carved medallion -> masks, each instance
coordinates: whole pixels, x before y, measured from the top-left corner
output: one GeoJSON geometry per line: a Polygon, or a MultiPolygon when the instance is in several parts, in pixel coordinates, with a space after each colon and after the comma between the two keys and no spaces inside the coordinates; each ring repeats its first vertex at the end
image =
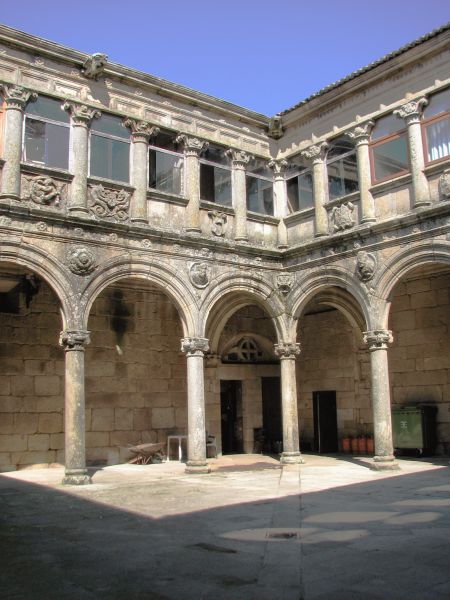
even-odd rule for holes
{"type": "Polygon", "coordinates": [[[100,184],[90,188],[90,192],[89,207],[91,212],[98,217],[103,218],[115,219],[122,222],[127,220],[129,215],[130,193],[123,189],[119,190],[107,189],[100,184]]]}
{"type": "Polygon", "coordinates": [[[96,259],[93,253],[87,248],[83,246],[78,246],[70,249],[67,255],[67,263],[70,270],[75,274],[83,276],[92,273],[96,267],[96,259]]]}
{"type": "Polygon", "coordinates": [[[354,209],[354,205],[350,201],[334,207],[331,212],[331,218],[333,226],[333,232],[342,231],[352,228],[355,224],[354,216],[353,215],[354,209]]]}
{"type": "Polygon", "coordinates": [[[47,176],[38,176],[34,177],[25,177],[25,187],[28,189],[24,197],[25,200],[30,200],[37,204],[47,206],[53,204],[58,207],[60,200],[61,187],[59,187],[53,179],[47,176]]]}
{"type": "Polygon", "coordinates": [[[227,219],[226,213],[219,211],[209,211],[208,216],[211,220],[211,233],[218,237],[223,237],[225,234],[227,219]]]}
{"type": "Polygon", "coordinates": [[[439,179],[439,187],[441,195],[445,198],[449,198],[450,196],[450,169],[446,169],[442,174],[439,179]]]}
{"type": "Polygon", "coordinates": [[[196,261],[198,262],[191,263],[189,267],[189,278],[192,284],[197,288],[201,289],[206,288],[209,283],[210,277],[210,268],[207,262],[201,261],[196,261]]]}
{"type": "Polygon", "coordinates": [[[372,279],[374,275],[377,265],[376,258],[374,255],[362,250],[357,253],[357,258],[356,271],[358,276],[361,281],[366,282],[372,279]]]}

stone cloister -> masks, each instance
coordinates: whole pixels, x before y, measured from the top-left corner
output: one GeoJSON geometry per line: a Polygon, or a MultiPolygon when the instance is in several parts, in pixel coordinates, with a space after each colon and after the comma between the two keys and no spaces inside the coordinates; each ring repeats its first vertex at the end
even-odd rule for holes
{"type": "Polygon", "coordinates": [[[86,55],[1,26],[0,41],[1,116],[2,120],[0,225],[0,469],[65,463],[65,484],[89,483],[87,464],[114,464],[123,460],[122,448],[140,442],[164,442],[172,432],[187,434],[187,473],[208,473],[207,432],[217,437],[219,450],[253,452],[256,432],[278,418],[269,398],[279,388],[281,463],[303,462],[301,448],[316,449],[314,393],[334,392],[337,404],[337,435],[374,434],[374,469],[395,469],[390,407],[426,403],[437,407],[437,452],[447,453],[450,442],[450,199],[448,27],[444,27],[271,119],[173,84],[150,77],[108,62],[104,55],[86,55]],[[239,415],[234,414],[238,442],[224,425],[223,396],[232,390],[239,395],[239,415]],[[433,137],[435,124],[440,124],[438,141],[433,137]],[[128,173],[122,155],[130,158],[128,173]]]}

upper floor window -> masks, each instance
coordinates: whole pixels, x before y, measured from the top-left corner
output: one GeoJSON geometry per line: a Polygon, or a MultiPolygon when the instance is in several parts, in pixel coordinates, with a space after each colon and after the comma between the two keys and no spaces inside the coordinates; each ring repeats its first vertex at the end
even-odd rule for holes
{"type": "Polygon", "coordinates": [[[231,168],[227,157],[223,148],[210,144],[200,159],[200,195],[201,199],[216,203],[225,206],[232,206],[232,187],[231,168]]]}
{"type": "Polygon", "coordinates": [[[297,211],[314,207],[313,182],[312,172],[310,168],[307,168],[301,156],[295,156],[290,161],[290,168],[286,178],[288,204],[289,212],[293,213],[297,211]]]}
{"type": "Polygon", "coordinates": [[[395,115],[391,114],[377,120],[371,136],[371,155],[372,177],[373,183],[377,183],[403,174],[409,171],[409,167],[408,144],[404,121],[395,115]]]}
{"type": "Polygon", "coordinates": [[[255,159],[247,166],[246,184],[247,210],[261,214],[274,215],[273,194],[273,183],[272,172],[268,166],[266,161],[261,159],[255,159]]]}
{"type": "Polygon", "coordinates": [[[424,132],[425,158],[427,162],[442,160],[450,155],[450,87],[441,92],[437,93],[430,97],[429,102],[424,111],[424,116],[423,128],[424,132]]]}
{"type": "Polygon", "coordinates": [[[37,100],[28,104],[26,108],[25,119],[23,153],[23,161],[49,167],[54,167],[67,170],[69,162],[70,122],[69,114],[63,109],[61,101],[43,96],[39,96],[37,100]]]}
{"type": "Polygon", "coordinates": [[[175,136],[172,134],[160,132],[156,137],[152,139],[149,148],[149,188],[173,194],[181,195],[183,190],[183,178],[184,156],[179,150],[174,140],[175,136]]]}
{"type": "Polygon", "coordinates": [[[90,141],[90,175],[123,182],[129,182],[130,142],[130,135],[129,131],[123,124],[123,119],[112,115],[102,114],[101,118],[93,121],[91,126],[90,141]]]}
{"type": "Polygon", "coordinates": [[[327,167],[329,195],[330,201],[355,192],[358,190],[358,181],[356,151],[353,142],[346,137],[342,136],[331,141],[329,150],[327,156],[327,167]]]}

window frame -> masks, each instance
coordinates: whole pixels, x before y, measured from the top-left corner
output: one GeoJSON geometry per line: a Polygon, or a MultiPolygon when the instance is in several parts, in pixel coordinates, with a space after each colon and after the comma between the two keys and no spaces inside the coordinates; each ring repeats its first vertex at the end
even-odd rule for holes
{"type": "MultiPolygon", "coordinates": [[[[88,177],[95,179],[99,179],[129,185],[131,184],[132,165],[131,146],[131,133],[128,139],[114,135],[94,130],[90,126],[89,130],[88,149],[88,177]],[[127,181],[103,177],[99,175],[95,175],[91,173],[91,149],[92,145],[91,142],[92,135],[121,142],[127,144],[128,144],[128,179],[127,181]]],[[[103,114],[120,119],[122,119],[122,125],[124,117],[111,113],[103,113],[103,114]]]]}
{"type": "MultiPolygon", "coordinates": [[[[304,170],[297,169],[297,171],[290,175],[285,177],[286,187],[287,189],[287,182],[293,179],[297,179],[301,176],[305,176],[309,172],[313,181],[313,170],[310,166],[302,169],[304,170]]],[[[300,186],[298,186],[298,193],[297,198],[299,206],[299,210],[289,212],[287,216],[288,216],[306,211],[310,211],[315,209],[314,198],[314,186],[312,181],[311,193],[312,191],[312,205],[306,207],[300,208],[300,196],[299,192],[300,190],[300,186]]],[[[290,204],[287,190],[286,188],[287,201],[288,209],[290,209],[290,204]]]]}
{"type": "Polygon", "coordinates": [[[428,139],[426,129],[428,125],[432,124],[441,120],[448,119],[450,118],[450,109],[447,111],[433,116],[428,119],[421,122],[423,147],[425,166],[431,165],[450,160],[450,154],[440,158],[432,160],[428,159],[429,152],[428,139]]]}
{"type": "Polygon", "coordinates": [[[272,213],[253,211],[248,208],[248,189],[246,183],[246,210],[251,213],[260,215],[269,216],[275,216],[275,211],[274,192],[273,188],[274,180],[273,176],[270,177],[251,173],[247,170],[245,171],[246,181],[248,176],[252,178],[261,180],[268,181],[272,184],[272,213]]]}
{"type": "Polygon", "coordinates": [[[184,152],[178,152],[170,150],[149,144],[148,149],[147,156],[148,174],[147,189],[159,193],[168,194],[172,194],[178,196],[183,196],[185,192],[186,186],[185,178],[186,176],[185,160],[185,156],[184,152]],[[156,188],[150,187],[150,171],[149,167],[150,163],[150,152],[151,150],[178,157],[182,159],[183,163],[182,169],[181,186],[180,193],[172,192],[167,192],[163,190],[156,188]]]}
{"type": "MultiPolygon", "coordinates": [[[[359,187],[360,185],[358,174],[358,161],[356,149],[356,145],[352,149],[347,151],[341,154],[326,160],[327,172],[327,177],[328,195],[330,202],[338,201],[345,197],[355,193],[359,193],[360,191],[359,187]],[[356,156],[355,157],[356,173],[357,189],[352,192],[345,193],[335,198],[330,198],[330,184],[329,179],[328,166],[336,162],[344,159],[352,155],[356,156]]],[[[332,139],[329,144],[332,145],[332,139]]],[[[342,183],[342,177],[341,180],[342,183]]]]}
{"type": "Polygon", "coordinates": [[[400,177],[411,172],[411,161],[408,136],[406,127],[405,127],[395,132],[387,135],[374,141],[370,141],[369,148],[370,165],[371,173],[371,182],[372,186],[400,177]],[[397,172],[394,174],[386,176],[380,179],[376,179],[373,149],[386,143],[398,139],[403,136],[405,136],[407,148],[407,154],[408,168],[397,172]]]}
{"type": "Polygon", "coordinates": [[[220,206],[227,208],[234,208],[233,203],[233,179],[232,174],[233,168],[231,165],[227,164],[218,163],[205,159],[200,156],[199,159],[199,181],[201,181],[201,174],[200,172],[202,164],[216,168],[228,171],[230,172],[230,176],[231,186],[230,185],[231,193],[230,204],[221,204],[214,200],[209,200],[201,197],[201,186],[199,182],[200,192],[200,201],[207,202],[220,206]]]}

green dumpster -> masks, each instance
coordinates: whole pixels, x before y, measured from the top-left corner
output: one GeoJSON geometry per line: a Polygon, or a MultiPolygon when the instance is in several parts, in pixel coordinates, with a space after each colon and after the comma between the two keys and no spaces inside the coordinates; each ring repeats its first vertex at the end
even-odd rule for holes
{"type": "Polygon", "coordinates": [[[393,438],[393,444],[395,449],[402,450],[416,450],[419,455],[430,455],[434,453],[436,442],[436,428],[435,423],[437,410],[435,406],[427,405],[420,405],[416,406],[407,406],[392,410],[393,438]]]}

